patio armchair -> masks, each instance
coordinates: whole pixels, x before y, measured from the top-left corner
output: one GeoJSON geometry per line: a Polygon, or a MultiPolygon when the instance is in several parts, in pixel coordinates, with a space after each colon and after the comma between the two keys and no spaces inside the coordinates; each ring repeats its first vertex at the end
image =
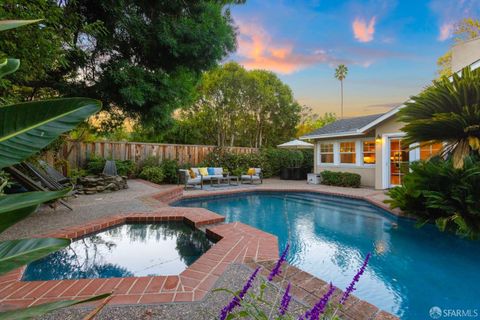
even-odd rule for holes
{"type": "Polygon", "coordinates": [[[181,169],[179,171],[179,175],[180,177],[179,182],[184,183],[184,186],[185,190],[190,186],[196,187],[194,186],[200,185],[201,189],[203,189],[203,179],[202,175],[198,174],[197,173],[195,179],[190,176],[189,170],[181,169]]]}
{"type": "Polygon", "coordinates": [[[264,183],[263,182],[263,176],[261,168],[250,168],[248,173],[246,174],[242,174],[241,177],[241,183],[245,183],[249,182],[250,184],[254,184],[254,181],[259,181],[260,184],[264,183]]]}

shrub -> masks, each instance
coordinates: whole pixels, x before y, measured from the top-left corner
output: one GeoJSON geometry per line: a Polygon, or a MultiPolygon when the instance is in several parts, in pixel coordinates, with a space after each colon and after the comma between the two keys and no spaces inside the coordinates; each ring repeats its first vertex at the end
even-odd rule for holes
{"type": "Polygon", "coordinates": [[[106,160],[103,158],[95,156],[91,157],[87,161],[86,169],[89,174],[97,175],[102,173],[105,165],[106,160]]]}
{"type": "Polygon", "coordinates": [[[166,159],[160,165],[163,171],[164,175],[164,182],[174,184],[178,183],[178,174],[179,166],[177,161],[176,160],[172,160],[166,159]]]}
{"type": "MultiPolygon", "coordinates": [[[[102,173],[106,162],[106,159],[99,157],[95,156],[88,159],[86,169],[89,174],[97,175],[102,173]]],[[[120,175],[128,176],[135,173],[135,164],[130,160],[114,160],[117,168],[117,173],[120,175]]]]}
{"type": "Polygon", "coordinates": [[[134,162],[130,160],[126,160],[120,161],[121,160],[116,160],[115,163],[116,163],[117,171],[118,174],[124,176],[129,176],[135,173],[136,166],[134,162]]]}
{"type": "Polygon", "coordinates": [[[162,168],[158,166],[154,166],[150,167],[144,167],[141,172],[139,176],[141,178],[149,181],[155,183],[159,184],[163,182],[165,176],[162,168]]]}
{"type": "Polygon", "coordinates": [[[399,208],[404,212],[417,218],[419,226],[429,222],[434,222],[441,231],[449,230],[461,235],[476,239],[480,234],[480,161],[474,157],[465,158],[464,168],[455,169],[451,160],[446,161],[437,157],[427,161],[414,162],[410,167],[411,171],[404,178],[403,185],[389,190],[388,194],[391,199],[384,201],[390,204],[391,208],[399,208]]]}
{"type": "Polygon", "coordinates": [[[361,176],[358,174],[345,172],[321,171],[322,180],[322,184],[335,186],[350,187],[356,188],[360,187],[361,180],[361,176]]]}

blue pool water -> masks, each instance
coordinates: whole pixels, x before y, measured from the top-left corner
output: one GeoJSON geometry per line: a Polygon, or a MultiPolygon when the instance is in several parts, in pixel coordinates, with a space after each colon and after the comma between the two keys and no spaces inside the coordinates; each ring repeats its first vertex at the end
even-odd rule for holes
{"type": "Polygon", "coordinates": [[[147,224],[126,224],[102,231],[74,241],[70,246],[49,255],[28,265],[22,279],[26,281],[39,280],[50,280],[141,276],[178,274],[195,261],[211,247],[212,243],[202,231],[195,230],[181,222],[171,222],[167,223],[147,224]]]}
{"type": "Polygon", "coordinates": [[[434,226],[428,225],[420,229],[415,228],[412,221],[395,217],[383,210],[364,201],[310,193],[263,192],[201,198],[178,201],[175,206],[202,207],[225,216],[227,222],[240,221],[278,236],[280,247],[284,248],[288,241],[291,245],[289,262],[343,289],[348,285],[368,252],[373,254],[368,267],[354,295],[404,319],[430,319],[429,311],[434,305],[444,309],[477,309],[480,313],[480,243],[461,239],[449,234],[438,232],[434,226]]]}

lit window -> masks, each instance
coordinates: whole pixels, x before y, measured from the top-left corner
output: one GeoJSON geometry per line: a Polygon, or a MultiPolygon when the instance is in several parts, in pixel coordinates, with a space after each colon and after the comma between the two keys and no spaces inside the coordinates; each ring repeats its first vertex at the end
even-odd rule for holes
{"type": "Polygon", "coordinates": [[[320,144],[320,162],[323,163],[333,163],[334,161],[333,144],[331,143],[324,143],[320,144]]]}
{"type": "Polygon", "coordinates": [[[437,144],[425,145],[421,145],[420,148],[420,159],[422,160],[426,160],[435,155],[439,154],[442,147],[442,144],[440,143],[435,143],[437,144]]]}
{"type": "Polygon", "coordinates": [[[375,141],[364,141],[363,144],[363,160],[364,164],[375,164],[376,159],[375,148],[375,141]]]}
{"type": "Polygon", "coordinates": [[[356,163],[355,142],[341,142],[340,145],[340,162],[343,163],[350,164],[354,164],[356,163]]]}

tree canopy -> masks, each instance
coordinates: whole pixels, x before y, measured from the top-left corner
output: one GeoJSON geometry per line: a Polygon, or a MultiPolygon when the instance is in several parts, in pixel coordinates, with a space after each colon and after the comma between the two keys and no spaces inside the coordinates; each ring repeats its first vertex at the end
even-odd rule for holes
{"type": "Polygon", "coordinates": [[[245,2],[240,0],[155,1],[129,0],[5,0],[0,7],[0,14],[5,18],[43,18],[44,22],[40,27],[30,26],[27,32],[7,31],[0,41],[0,48],[21,59],[27,63],[19,74],[3,85],[10,92],[17,92],[19,87],[25,88],[15,98],[19,100],[26,100],[48,95],[81,95],[101,99],[107,110],[117,108],[126,116],[130,116],[162,128],[169,123],[171,112],[179,107],[187,105],[194,100],[194,89],[203,71],[210,69],[236,48],[236,32],[229,10],[230,5],[245,2]],[[32,77],[30,71],[36,71],[32,77]]]}
{"type": "Polygon", "coordinates": [[[198,88],[198,98],[192,107],[181,112],[180,121],[188,122],[191,129],[195,132],[202,143],[224,146],[246,146],[259,147],[277,145],[295,136],[295,129],[300,119],[301,106],[294,99],[291,89],[285,84],[272,72],[261,70],[247,71],[237,63],[231,62],[204,74],[198,88]]]}
{"type": "MultiPolygon", "coordinates": [[[[455,25],[454,33],[454,44],[462,43],[469,40],[476,38],[480,36],[480,20],[471,18],[465,18],[455,25]]],[[[445,54],[438,58],[437,63],[438,69],[437,73],[441,76],[450,76],[454,70],[451,70],[452,52],[450,48],[445,54]]]]}

